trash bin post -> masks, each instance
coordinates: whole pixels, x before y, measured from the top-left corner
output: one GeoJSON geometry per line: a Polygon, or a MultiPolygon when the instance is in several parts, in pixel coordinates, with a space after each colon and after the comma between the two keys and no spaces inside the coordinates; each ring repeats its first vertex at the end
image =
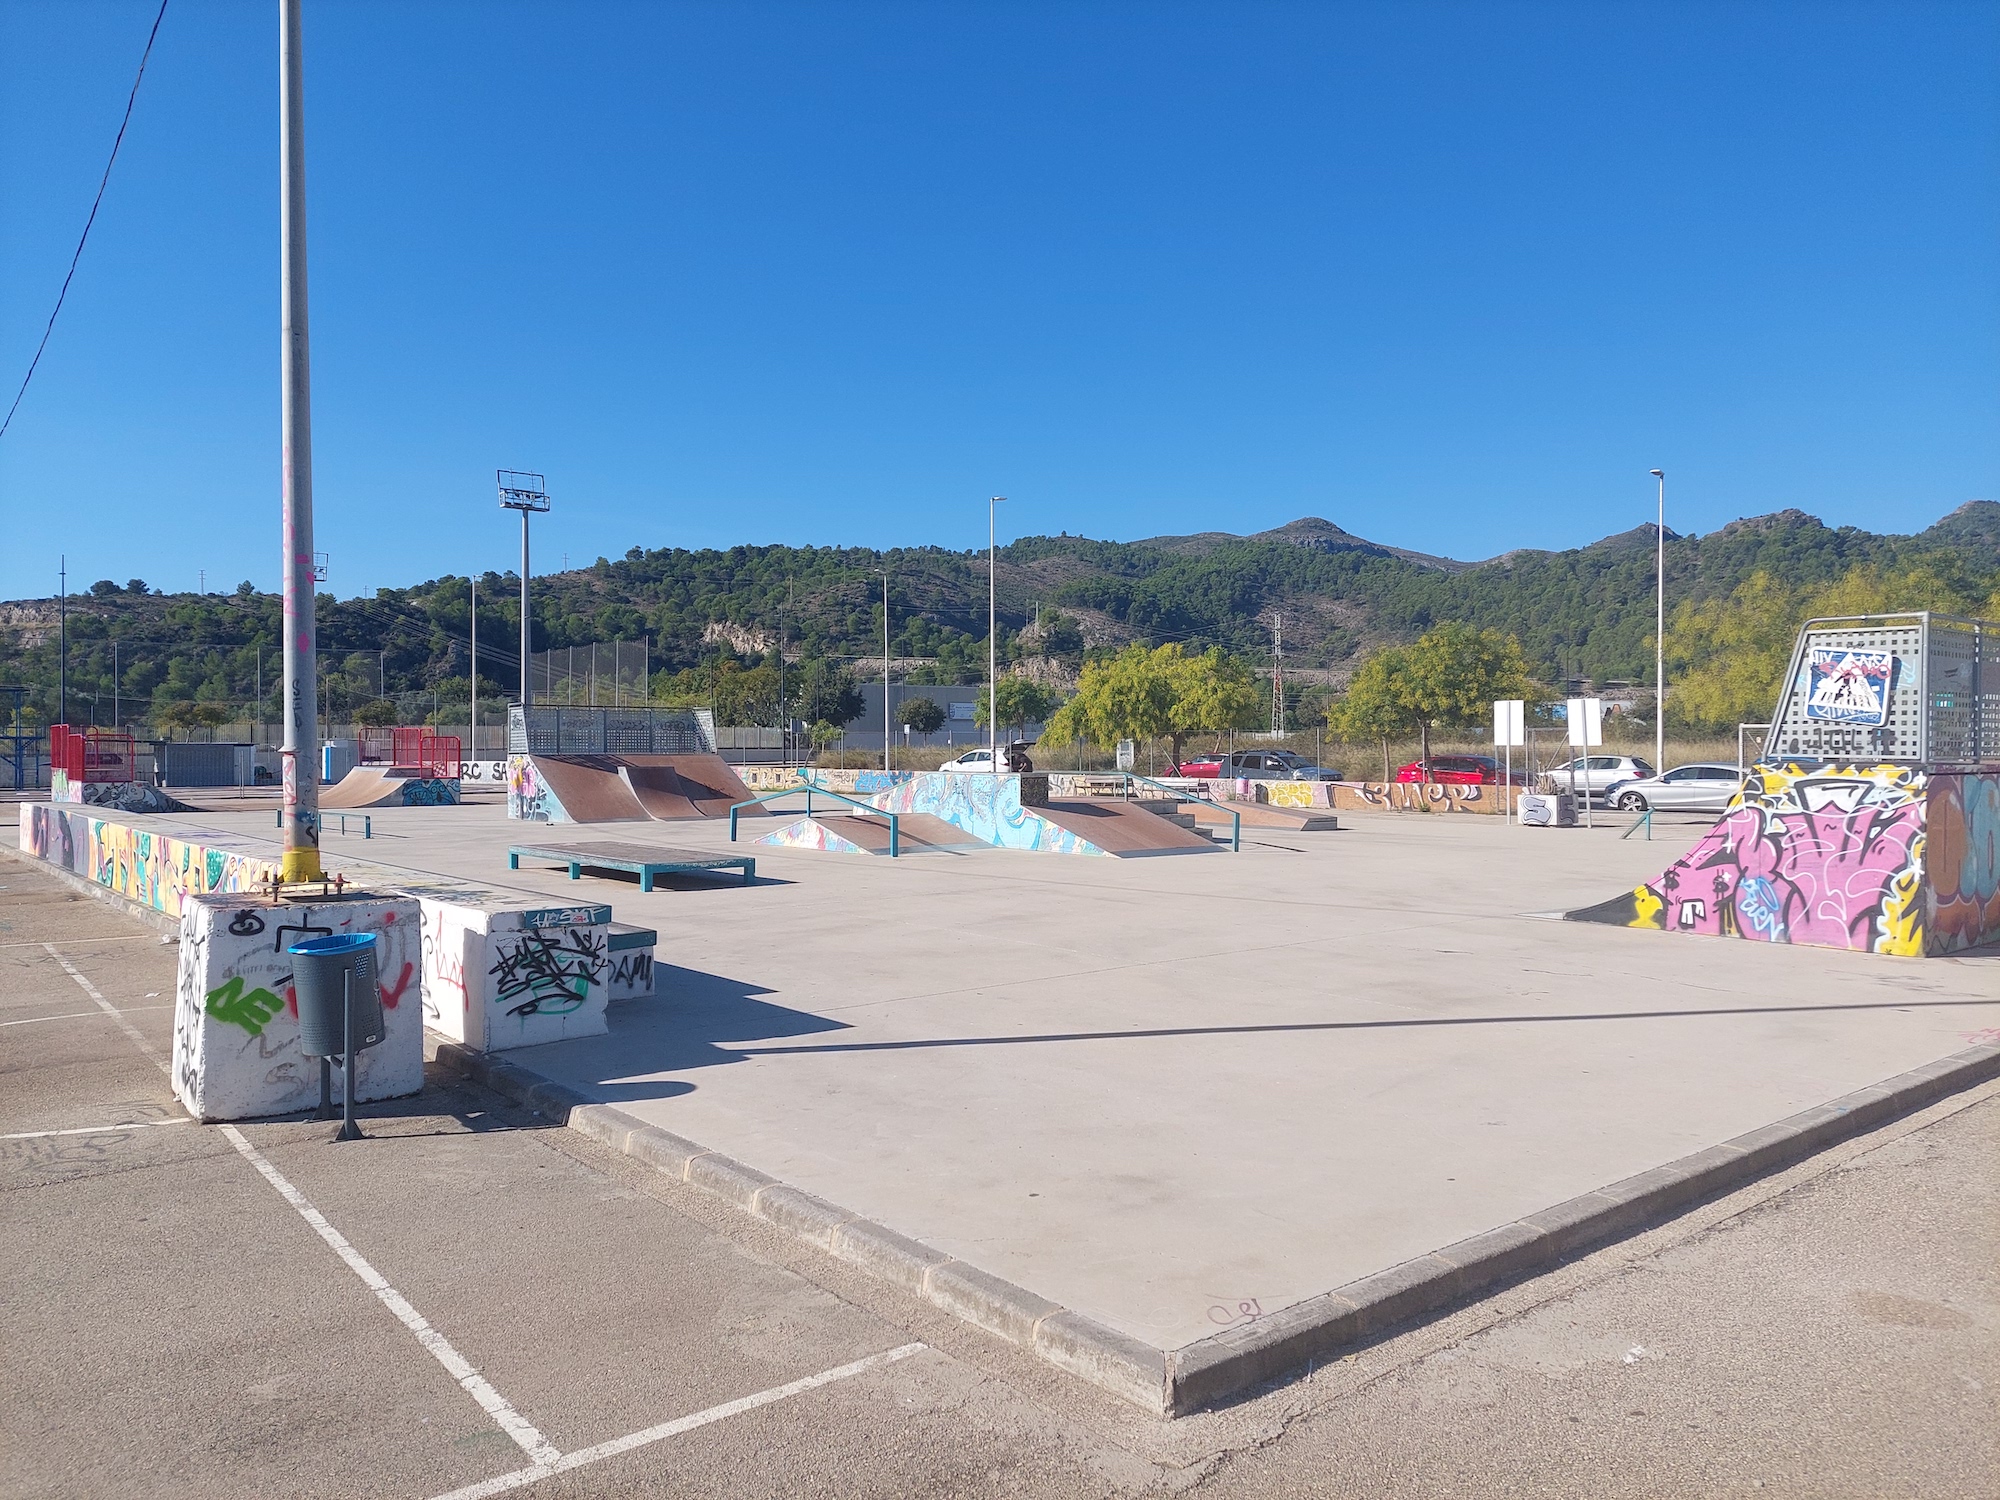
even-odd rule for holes
{"type": "Polygon", "coordinates": [[[291,946],[299,1011],[301,1049],[308,1055],[322,1059],[322,1103],[316,1118],[332,1119],[330,1095],[330,1058],[339,1055],[343,1068],[342,1126],[333,1139],[346,1141],[365,1138],[353,1119],[360,1052],[382,1041],[387,1031],[375,978],[375,934],[349,933],[309,939],[291,946]]]}
{"type": "Polygon", "coordinates": [[[343,1124],[334,1139],[344,1141],[364,1138],[354,1120],[356,1076],[356,1056],[353,993],[354,970],[350,965],[343,973],[343,1124]]]}

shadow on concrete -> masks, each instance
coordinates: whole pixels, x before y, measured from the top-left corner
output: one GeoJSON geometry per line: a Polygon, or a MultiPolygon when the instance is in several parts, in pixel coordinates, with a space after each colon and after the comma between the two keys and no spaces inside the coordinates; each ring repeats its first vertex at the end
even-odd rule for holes
{"type": "Polygon", "coordinates": [[[1854,1011],[1900,1010],[1993,1005],[1992,999],[1979,998],[1941,1001],[1897,1001],[1790,1006],[1744,1007],[1564,1014],[1526,1014],[1337,1022],[1308,1022],[1231,1026],[1141,1029],[824,1044],[811,1046],[741,1048],[728,1055],[732,1058],[823,1053],[919,1050],[939,1048],[1209,1036],[1299,1033],[1543,1023],[1596,1022],[1854,1011]]]}
{"type": "MultiPolygon", "coordinates": [[[[724,1045],[796,1037],[849,1029],[847,1024],[758,998],[771,993],[768,988],[714,974],[656,962],[654,999],[613,1007],[608,1035],[549,1044],[560,1049],[565,1062],[559,1074],[574,1079],[581,1068],[594,1075],[588,1091],[606,1103],[640,1102],[675,1097],[692,1091],[695,1085],[679,1078],[636,1076],[678,1073],[744,1061],[758,1052],[724,1045]]],[[[522,1064],[535,1069],[532,1054],[543,1049],[523,1049],[522,1064]]]]}

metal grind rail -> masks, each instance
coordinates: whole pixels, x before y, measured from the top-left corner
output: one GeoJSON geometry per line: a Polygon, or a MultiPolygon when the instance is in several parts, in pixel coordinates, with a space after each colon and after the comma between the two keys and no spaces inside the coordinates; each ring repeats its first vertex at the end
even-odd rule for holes
{"type": "Polygon", "coordinates": [[[729,840],[737,841],[739,813],[741,809],[774,802],[803,793],[806,799],[806,816],[813,816],[813,798],[815,794],[855,809],[864,815],[887,818],[890,832],[889,854],[892,859],[900,856],[900,816],[816,784],[805,773],[800,772],[802,785],[783,789],[731,805],[729,812],[729,840]]]}

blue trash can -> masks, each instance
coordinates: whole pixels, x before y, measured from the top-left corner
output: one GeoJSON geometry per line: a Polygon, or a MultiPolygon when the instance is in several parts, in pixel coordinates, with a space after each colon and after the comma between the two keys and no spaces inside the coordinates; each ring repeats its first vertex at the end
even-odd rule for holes
{"type": "Polygon", "coordinates": [[[294,984],[297,998],[302,1050],[308,1057],[339,1057],[347,1053],[345,1006],[351,989],[353,1008],[354,1047],[357,1052],[381,1042],[385,1035],[384,1015],[375,976],[375,933],[355,933],[314,938],[289,946],[288,953],[295,959],[294,984]]]}

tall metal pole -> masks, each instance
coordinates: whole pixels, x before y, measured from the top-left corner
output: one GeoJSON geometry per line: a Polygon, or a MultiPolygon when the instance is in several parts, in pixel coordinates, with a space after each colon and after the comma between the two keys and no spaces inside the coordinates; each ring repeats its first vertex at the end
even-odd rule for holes
{"type": "Polygon", "coordinates": [[[1005,497],[989,498],[989,769],[993,775],[999,775],[999,763],[997,753],[997,624],[994,505],[1004,503],[1005,497]]]}
{"type": "Polygon", "coordinates": [[[471,642],[469,727],[471,758],[477,760],[477,577],[470,578],[471,596],[471,642]]]}
{"type": "Polygon", "coordinates": [[[1658,521],[1656,532],[1656,748],[1654,773],[1662,776],[1667,770],[1664,755],[1664,473],[1659,468],[1649,471],[1658,481],[1658,521]]]}
{"type": "Polygon", "coordinates": [[[280,0],[281,61],[282,395],[285,582],[284,601],[285,731],[281,750],[284,846],[280,872],[287,883],[321,880],[318,817],[319,768],[316,753],[319,732],[315,675],[316,617],[310,416],[302,70],[300,0],[280,0]]]}
{"type": "Polygon", "coordinates": [[[524,712],[531,706],[530,644],[531,638],[529,584],[530,554],[528,509],[521,509],[521,585],[520,620],[521,702],[524,712]]]}
{"type": "Polygon", "coordinates": [[[66,555],[59,555],[59,605],[60,659],[59,671],[60,683],[60,722],[67,725],[69,721],[67,702],[67,641],[66,618],[67,591],[66,584],[66,555]]]}
{"type": "Polygon", "coordinates": [[[889,574],[885,568],[883,575],[883,672],[884,772],[891,770],[892,742],[891,738],[890,687],[889,574]]]}

